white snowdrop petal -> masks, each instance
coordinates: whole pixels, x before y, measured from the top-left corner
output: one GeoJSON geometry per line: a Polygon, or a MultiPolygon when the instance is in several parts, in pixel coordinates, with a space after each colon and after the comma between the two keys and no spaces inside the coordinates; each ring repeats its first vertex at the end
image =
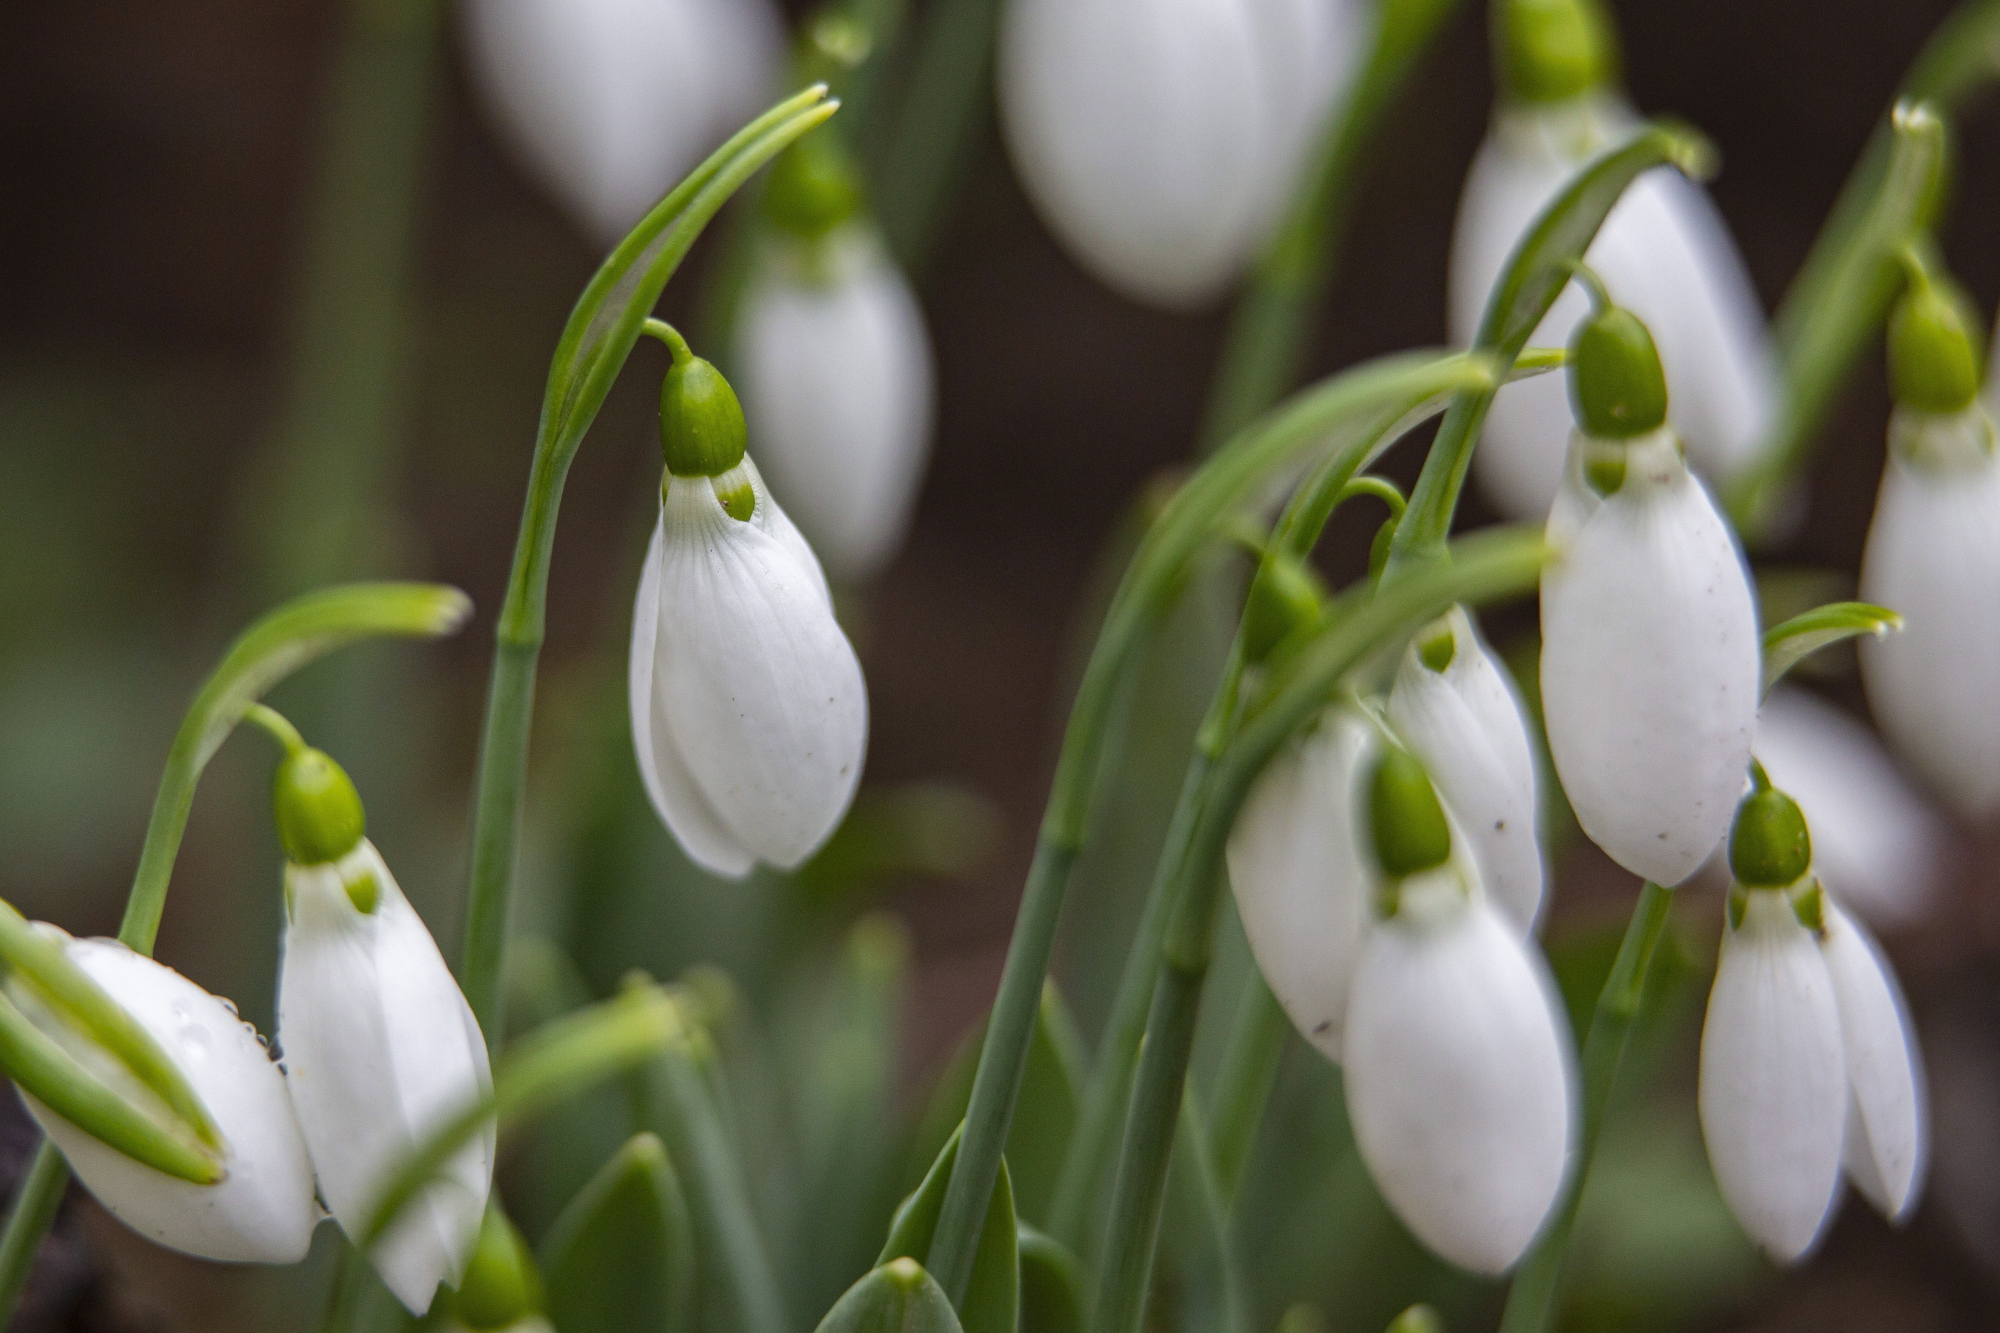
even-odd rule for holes
{"type": "MultiPolygon", "coordinates": [[[[63,938],[67,955],[137,1019],[178,1066],[208,1110],[226,1143],[225,1180],[208,1186],[175,1179],[126,1157],[23,1093],[22,1102],[92,1195],[120,1220],[157,1244],[211,1260],[293,1263],[303,1258],[321,1213],[315,1199],[312,1167],[287,1094],[284,1076],[256,1035],[230,1005],[167,967],[110,939],[63,938]]],[[[116,1090],[142,1104],[150,1097],[123,1067],[73,1050],[77,1037],[30,1007],[25,1012],[116,1090]]]]}
{"type": "Polygon", "coordinates": [[[1461,890],[1445,875],[1442,888],[1403,884],[1401,913],[1368,932],[1354,978],[1344,1038],[1346,1101],[1360,1153],[1393,1210],[1427,1246],[1462,1267],[1490,1275],[1506,1271],[1526,1252],[1557,1200],[1571,1159],[1576,1121],[1576,1094],[1566,1019],[1546,968],[1516,929],[1482,901],[1423,904],[1422,893],[1457,895],[1461,890]]]}
{"type": "Polygon", "coordinates": [[[1927,1160],[1927,1100],[1919,1045],[1892,968],[1861,925],[1829,901],[1821,946],[1838,1006],[1852,1100],[1843,1155],[1851,1179],[1876,1208],[1894,1221],[1907,1216],[1917,1201],[1927,1160]]]}
{"type": "Polygon", "coordinates": [[[534,173],[606,246],[621,238],[700,159],[756,114],[775,87],[783,44],[780,23],[768,0],[471,0],[461,14],[472,70],[499,123],[534,173]]]}
{"type": "Polygon", "coordinates": [[[1299,1033],[1330,1059],[1339,1060],[1350,977],[1366,920],[1369,871],[1363,866],[1356,821],[1368,764],[1378,744],[1372,724],[1352,711],[1338,708],[1269,762],[1240,810],[1227,845],[1227,868],[1237,907],[1259,969],[1299,1033]]]}
{"type": "Polygon", "coordinates": [[[1832,1213],[1839,1186],[1849,1084],[1839,1008],[1829,970],[1814,936],[1797,921],[1783,893],[1751,891],[1741,926],[1725,932],[1703,1032],[1698,1107],[1715,1180],[1736,1218],[1763,1249],[1780,1262],[1794,1262],[1814,1247],[1832,1213]]]}
{"type": "MultiPolygon", "coordinates": [[[[492,1088],[484,1040],[434,941],[371,844],[365,843],[337,866],[287,867],[291,905],[280,978],[279,1018],[292,1098],[328,1207],[351,1239],[362,1234],[394,1173],[434,1131],[492,1088]],[[364,915],[354,907],[342,882],[364,872],[375,876],[379,896],[374,912],[364,915]]],[[[388,1288],[415,1314],[427,1311],[439,1283],[456,1285],[470,1256],[492,1180],[493,1141],[490,1128],[457,1153],[368,1254],[388,1288]]]]}
{"type": "Polygon", "coordinates": [[[1774,784],[1798,801],[1811,831],[1814,862],[1830,892],[1876,927],[1891,930],[1913,924],[1927,912],[1942,872],[1941,849],[1949,836],[1940,817],[1901,776],[1868,729],[1806,690],[1781,685],[1765,700],[1759,719],[1754,751],[1774,784]]]}
{"type": "Polygon", "coordinates": [[[933,373],[929,341],[915,296],[874,237],[853,230],[827,239],[823,274],[806,272],[797,257],[775,259],[747,296],[738,334],[738,381],[754,446],[775,493],[803,525],[819,555],[844,579],[859,580],[874,574],[902,542],[929,452],[933,403],[933,373]]]}
{"type": "MultiPolygon", "coordinates": [[[[2000,808],[2000,710],[1991,706],[2000,675],[2000,513],[2000,461],[1970,440],[1910,440],[1910,436],[1955,428],[1943,420],[1931,426],[1904,416],[1892,446],[1864,553],[1859,595],[1902,614],[1904,630],[1860,646],[1868,700],[1887,738],[1938,793],[1968,819],[1983,820],[2000,808]],[[1944,445],[1951,453],[1937,462],[1914,462],[1905,456],[1905,443],[1944,445]]],[[[1986,429],[1984,411],[1957,429],[1986,429]]]]}
{"type": "Polygon", "coordinates": [[[1426,666],[1415,643],[1406,653],[1389,698],[1388,718],[1425,767],[1471,846],[1485,889],[1522,931],[1534,930],[1543,899],[1543,866],[1537,835],[1536,764],[1523,709],[1504,667],[1497,662],[1461,607],[1448,615],[1455,651],[1442,673],[1426,666]]]}
{"type": "Polygon", "coordinates": [[[1543,639],[1541,675],[1545,722],[1554,764],[1585,832],[1628,870],[1669,887],[1692,875],[1728,830],[1750,756],[1760,688],[1760,644],[1753,595],[1732,535],[1705,490],[1682,464],[1667,431],[1630,446],[1624,485],[1599,504],[1547,566],[1541,582],[1543,639]]]}

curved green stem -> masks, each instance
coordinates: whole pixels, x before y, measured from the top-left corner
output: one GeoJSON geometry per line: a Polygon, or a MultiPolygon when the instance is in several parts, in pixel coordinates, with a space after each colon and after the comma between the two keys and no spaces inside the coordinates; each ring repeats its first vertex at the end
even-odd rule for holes
{"type": "Polygon", "coordinates": [[[1542,1333],[1552,1325],[1564,1261],[1631,1032],[1642,1015],[1651,965],[1671,907],[1672,891],[1648,881],[1643,887],[1609,977],[1600,994],[1582,1055],[1583,1136],[1567,1199],[1512,1283],[1501,1325],[1501,1333],[1542,1333]]]}
{"type": "Polygon", "coordinates": [[[0,1324],[11,1327],[13,1315],[28,1280],[39,1245],[53,1223],[69,1180],[68,1164],[52,1144],[44,1141],[38,1148],[0,1234],[0,1324]]]}
{"type": "Polygon", "coordinates": [[[308,748],[300,732],[284,715],[262,703],[249,705],[244,714],[244,721],[252,723],[271,737],[288,756],[298,753],[308,748]]]}
{"type": "Polygon", "coordinates": [[[1234,1202],[1283,1053],[1289,1020],[1261,973],[1253,967],[1228,1038],[1217,1084],[1216,1105],[1213,1112],[1215,1169],[1225,1201],[1234,1202]]]}

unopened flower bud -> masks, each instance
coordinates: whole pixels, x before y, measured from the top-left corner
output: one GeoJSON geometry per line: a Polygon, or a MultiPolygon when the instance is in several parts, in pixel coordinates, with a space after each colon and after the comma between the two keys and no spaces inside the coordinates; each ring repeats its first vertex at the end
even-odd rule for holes
{"type": "Polygon", "coordinates": [[[1910,285],[1891,313],[1888,329],[1888,353],[1891,383],[1897,404],[1922,412],[1941,415],[1960,412],[1973,402],[1980,388],[1981,358],[1979,325],[1963,293],[1948,279],[1930,277],[1919,269],[1913,272],[1910,285]]]}
{"type": "Polygon", "coordinates": [[[322,750],[302,749],[287,754],[279,765],[274,785],[274,811],[280,843],[289,861],[300,866],[322,865],[343,859],[361,843],[366,831],[365,811],[355,787],[341,766],[322,750]]]}
{"type": "Polygon", "coordinates": [[[1811,840],[1803,814],[1795,801],[1786,793],[1768,785],[1745,798],[1737,810],[1729,844],[1729,860],[1737,882],[1751,889],[1782,889],[1799,881],[1812,866],[1811,840]]]}
{"type": "Polygon", "coordinates": [[[1279,553],[1263,563],[1253,580],[1246,602],[1244,630],[1244,654],[1251,663],[1262,662],[1298,628],[1314,623],[1320,614],[1322,597],[1317,579],[1300,561],[1279,553]]]}
{"type": "Polygon", "coordinates": [[[1429,777],[1415,755],[1398,746],[1386,746],[1375,768],[1370,785],[1370,827],[1376,859],[1384,875],[1396,880],[1440,866],[1450,858],[1452,841],[1449,823],[1429,777]]]}
{"type": "Polygon", "coordinates": [[[1494,7],[1497,74],[1504,93],[1514,100],[1533,103],[1559,101],[1579,96],[1610,82],[1617,70],[1616,37],[1593,0],[1505,0],[1494,7]]]}
{"type": "Polygon", "coordinates": [[[1646,325],[1627,309],[1611,306],[1596,313],[1579,325],[1569,344],[1569,390],[1577,423],[1587,435],[1602,439],[1627,439],[1649,433],[1666,422],[1668,390],[1658,353],[1646,325]]]}

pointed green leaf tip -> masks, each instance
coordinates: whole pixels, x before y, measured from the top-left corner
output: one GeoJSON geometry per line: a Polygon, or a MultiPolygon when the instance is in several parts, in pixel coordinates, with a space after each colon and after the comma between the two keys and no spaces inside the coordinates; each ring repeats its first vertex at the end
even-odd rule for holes
{"type": "Polygon", "coordinates": [[[280,841],[288,860],[299,866],[314,866],[337,861],[354,850],[365,836],[365,811],[355,787],[343,769],[323,751],[307,748],[288,754],[279,764],[274,784],[274,812],[280,841]]]}
{"type": "Polygon", "coordinates": [[[1408,751],[1394,744],[1386,746],[1371,781],[1371,830],[1377,860],[1384,874],[1395,880],[1443,865],[1451,853],[1451,837],[1448,822],[1431,782],[1420,761],[1408,751]]]}
{"type": "MultiPolygon", "coordinates": [[[[1020,1286],[1017,1221],[1010,1175],[1003,1158],[993,1189],[963,1300],[965,1333],[1017,1333],[1020,1286]]],[[[962,1122],[916,1191],[900,1205],[892,1221],[889,1237],[877,1263],[888,1268],[896,1258],[910,1258],[930,1251],[963,1134],[962,1122]]]]}
{"type": "Polygon", "coordinates": [[[1934,278],[1912,260],[1910,284],[1891,314],[1888,331],[1888,356],[1892,388],[1898,404],[1924,413],[1955,414],[1970,406],[1979,392],[1983,359],[1978,320],[1962,291],[1946,277],[1934,278]]]}
{"type": "Polygon", "coordinates": [[[1575,417],[1586,434],[1599,439],[1628,439],[1655,431],[1666,421],[1667,389],[1658,352],[1647,327],[1631,311],[1607,304],[1580,324],[1569,346],[1569,390],[1575,417]]]}
{"type": "Polygon", "coordinates": [[[930,1275],[913,1258],[901,1257],[877,1267],[855,1284],[836,1303],[819,1325],[819,1333],[962,1333],[961,1325],[948,1298],[930,1275]]]}
{"type": "Polygon", "coordinates": [[[1865,634],[1880,638],[1903,627],[1902,617],[1886,608],[1858,601],[1825,604],[1796,616],[1767,631],[1762,639],[1762,693],[1766,696],[1785,675],[1808,656],[1827,647],[1865,634]]]}
{"type": "Polygon", "coordinates": [[[1514,100],[1530,103],[1559,101],[1585,94],[1614,80],[1617,63],[1616,37],[1606,15],[1593,0],[1501,0],[1495,6],[1494,42],[1500,86],[1514,100]]]}
{"type": "Polygon", "coordinates": [[[692,1324],[696,1276],[695,1240],[683,1189],[660,1138],[643,1132],[627,1142],[565,1208],[549,1230],[543,1246],[549,1317],[563,1333],[684,1333],[692,1324]]]}
{"type": "Polygon", "coordinates": [[[542,1308],[541,1278],[522,1236],[498,1208],[489,1204],[455,1301],[457,1317],[464,1326],[479,1333],[510,1328],[542,1308]]]}
{"type": "Polygon", "coordinates": [[[1806,874],[1811,864],[1811,843],[1806,821],[1796,802],[1783,791],[1766,786],[1748,796],[1739,806],[1730,836],[1729,855],[1732,872],[1739,883],[1749,888],[1772,889],[1788,887],[1806,874]]]}
{"type": "Polygon", "coordinates": [[[674,347],[674,363],[662,384],[660,418],[661,440],[667,470],[676,477],[717,477],[740,465],[746,453],[747,430],[740,402],[727,380],[713,364],[689,353],[684,342],[674,347]]]}
{"type": "Polygon", "coordinates": [[[1317,622],[1321,608],[1321,592],[1311,571],[1295,558],[1275,553],[1261,565],[1248,594],[1243,631],[1245,658],[1251,663],[1263,662],[1295,629],[1317,622]]]}

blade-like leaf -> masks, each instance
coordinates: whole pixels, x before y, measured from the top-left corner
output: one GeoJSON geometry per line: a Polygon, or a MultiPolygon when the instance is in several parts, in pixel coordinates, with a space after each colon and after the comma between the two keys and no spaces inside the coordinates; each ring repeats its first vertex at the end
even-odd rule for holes
{"type": "Polygon", "coordinates": [[[558,1217],[541,1247],[548,1315],[561,1333],[684,1333],[690,1326],[695,1288],[695,1239],[680,1181],[660,1140],[651,1133],[640,1133],[619,1150],[558,1217]]]}
{"type": "MultiPolygon", "coordinates": [[[[1017,1222],[1008,1170],[1003,1159],[992,1191],[966,1291],[961,1320],[966,1333],[1017,1333],[1020,1285],[1017,1222]]],[[[900,1257],[916,1258],[930,1248],[959,1148],[962,1126],[941,1152],[922,1184],[898,1209],[878,1265],[900,1257]]]]}
{"type": "Polygon", "coordinates": [[[1078,1259],[1066,1246],[1025,1224],[1019,1227],[1017,1243],[1021,1277],[1021,1333],[1081,1333],[1084,1327],[1082,1274],[1078,1259]]]}
{"type": "Polygon", "coordinates": [[[905,1257],[886,1262],[863,1277],[839,1299],[818,1326],[818,1333],[963,1333],[960,1323],[944,1291],[914,1259],[905,1257]]]}
{"type": "Polygon", "coordinates": [[[1841,602],[1818,607],[1794,617],[1767,631],[1763,637],[1762,693],[1767,697],[1774,686],[1800,661],[1823,648],[1867,634],[1879,638],[1903,627],[1902,617],[1887,608],[1859,602],[1841,602]]]}

